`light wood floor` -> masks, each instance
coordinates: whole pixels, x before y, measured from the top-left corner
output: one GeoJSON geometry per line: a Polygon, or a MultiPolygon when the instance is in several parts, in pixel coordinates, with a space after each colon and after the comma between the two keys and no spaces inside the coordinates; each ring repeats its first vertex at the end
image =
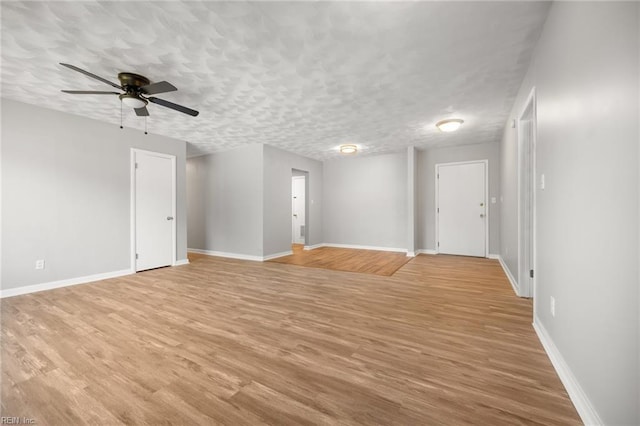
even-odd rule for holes
{"type": "Polygon", "coordinates": [[[270,260],[271,262],[334,270],[352,272],[366,273],[387,276],[391,276],[400,268],[412,259],[404,253],[370,250],[351,249],[331,247],[322,247],[312,250],[305,251],[303,244],[292,244],[293,255],[285,256],[270,260]]]}
{"type": "Polygon", "coordinates": [[[579,424],[579,419],[531,327],[531,301],[515,297],[496,260],[420,255],[390,277],[192,255],[190,265],[150,271],[126,277],[1,300],[2,356],[1,415],[34,417],[38,425],[115,424],[325,424],[381,424],[414,425],[461,424],[502,425],[531,424],[560,425],[579,424]]]}

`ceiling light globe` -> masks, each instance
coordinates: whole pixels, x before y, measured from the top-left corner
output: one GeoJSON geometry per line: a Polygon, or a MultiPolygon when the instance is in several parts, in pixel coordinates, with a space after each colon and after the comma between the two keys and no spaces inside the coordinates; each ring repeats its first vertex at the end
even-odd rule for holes
{"type": "Polygon", "coordinates": [[[445,132],[452,132],[458,130],[464,121],[460,119],[445,119],[447,120],[442,120],[437,123],[436,122],[436,126],[440,131],[445,132]]]}
{"type": "Polygon", "coordinates": [[[125,106],[130,107],[135,109],[144,107],[147,105],[147,101],[133,95],[125,94],[119,96],[122,102],[125,106]]]}
{"type": "Polygon", "coordinates": [[[340,148],[340,153],[345,154],[355,154],[357,151],[357,146],[355,145],[349,144],[347,145],[341,145],[340,148]]]}

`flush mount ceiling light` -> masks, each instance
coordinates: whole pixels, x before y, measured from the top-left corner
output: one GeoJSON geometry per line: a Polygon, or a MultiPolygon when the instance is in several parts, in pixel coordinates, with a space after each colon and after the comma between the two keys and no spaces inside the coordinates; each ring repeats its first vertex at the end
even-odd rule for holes
{"type": "Polygon", "coordinates": [[[447,119],[439,121],[436,125],[436,126],[440,131],[445,132],[452,132],[458,130],[463,122],[463,120],[461,119],[447,119]]]}
{"type": "Polygon", "coordinates": [[[355,154],[357,151],[357,146],[352,144],[344,144],[346,145],[341,145],[339,149],[341,154],[355,154]]]}
{"type": "Polygon", "coordinates": [[[123,104],[129,107],[136,109],[141,108],[146,106],[148,102],[137,96],[129,94],[121,94],[119,97],[123,104]]]}

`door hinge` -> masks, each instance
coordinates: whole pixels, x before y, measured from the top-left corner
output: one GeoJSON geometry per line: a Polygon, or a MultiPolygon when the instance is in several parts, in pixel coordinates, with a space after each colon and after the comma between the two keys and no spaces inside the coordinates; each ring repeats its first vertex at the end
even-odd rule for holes
{"type": "Polygon", "coordinates": [[[136,259],[136,261],[139,257],[140,256],[136,253],[135,257],[136,259]]]}
{"type": "Polygon", "coordinates": [[[534,270],[532,269],[528,272],[530,272],[530,278],[534,278],[534,270]]]}
{"type": "Polygon", "coordinates": [[[437,213],[439,213],[439,208],[437,208],[437,213]]]}
{"type": "Polygon", "coordinates": [[[439,242],[437,242],[437,246],[439,247],[439,242]]]}
{"type": "Polygon", "coordinates": [[[138,169],[139,165],[138,163],[135,163],[135,169],[138,169]]]}
{"type": "Polygon", "coordinates": [[[439,174],[438,172],[437,177],[439,180],[439,174]]]}

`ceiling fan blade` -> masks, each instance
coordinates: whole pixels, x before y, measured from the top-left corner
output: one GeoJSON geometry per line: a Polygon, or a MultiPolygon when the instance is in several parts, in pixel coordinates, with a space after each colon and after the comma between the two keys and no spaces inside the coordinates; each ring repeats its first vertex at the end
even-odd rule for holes
{"type": "Polygon", "coordinates": [[[195,110],[173,103],[165,100],[153,97],[150,97],[146,99],[156,104],[187,114],[195,117],[200,113],[195,110]]]}
{"type": "Polygon", "coordinates": [[[61,90],[61,92],[72,94],[90,94],[113,95],[113,94],[117,95],[121,94],[118,92],[98,91],[88,91],[68,90],[61,90]]]}
{"type": "Polygon", "coordinates": [[[146,107],[147,106],[139,108],[134,108],[134,110],[137,116],[149,116],[149,113],[146,107]]]}
{"type": "Polygon", "coordinates": [[[89,72],[72,65],[64,63],[59,64],[68,68],[81,73],[87,76],[95,79],[119,89],[123,90],[122,87],[110,81],[89,72]]]}
{"type": "Polygon", "coordinates": [[[168,92],[175,91],[178,89],[171,84],[165,81],[153,83],[141,87],[140,89],[143,94],[150,95],[168,92]]]}

